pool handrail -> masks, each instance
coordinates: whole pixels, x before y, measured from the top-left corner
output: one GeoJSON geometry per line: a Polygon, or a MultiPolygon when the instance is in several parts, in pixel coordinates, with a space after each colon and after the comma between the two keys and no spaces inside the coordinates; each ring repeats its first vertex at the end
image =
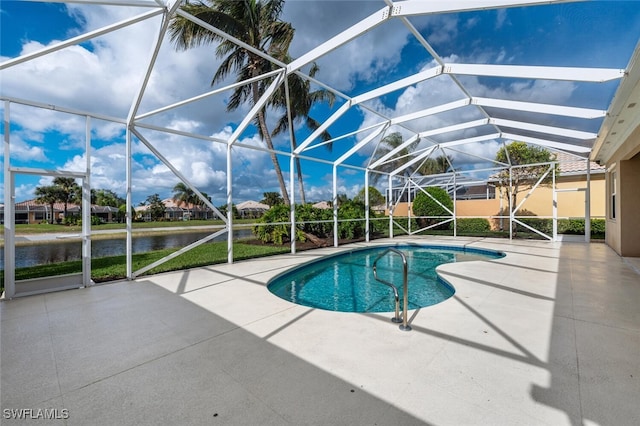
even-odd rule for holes
{"type": "Polygon", "coordinates": [[[394,248],[388,248],[376,258],[373,263],[373,268],[374,278],[378,281],[392,288],[394,292],[395,300],[395,317],[390,320],[393,322],[398,323],[402,321],[402,324],[398,327],[404,331],[410,331],[412,327],[407,324],[408,296],[408,266],[405,254],[394,248]],[[401,257],[403,264],[403,311],[402,320],[400,319],[399,312],[399,296],[397,288],[394,284],[382,279],[377,276],[377,262],[388,253],[393,253],[398,255],[401,257]]]}

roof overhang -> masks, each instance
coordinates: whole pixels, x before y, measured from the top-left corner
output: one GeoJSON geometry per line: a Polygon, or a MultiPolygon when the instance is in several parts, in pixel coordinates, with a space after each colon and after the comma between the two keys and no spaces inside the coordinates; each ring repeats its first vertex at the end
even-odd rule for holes
{"type": "Polygon", "coordinates": [[[615,158],[627,159],[635,154],[640,147],[640,141],[633,146],[624,146],[630,137],[640,126],[640,41],[635,49],[624,76],[612,101],[594,144],[590,158],[600,164],[608,164],[615,158]]]}

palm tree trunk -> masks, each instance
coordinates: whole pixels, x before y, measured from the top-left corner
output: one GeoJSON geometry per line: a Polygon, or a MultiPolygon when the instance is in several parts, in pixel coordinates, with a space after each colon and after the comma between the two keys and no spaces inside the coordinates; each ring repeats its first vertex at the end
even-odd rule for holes
{"type": "Polygon", "coordinates": [[[274,147],[267,127],[263,109],[258,114],[258,120],[261,131],[262,131],[265,142],[270,152],[270,156],[273,163],[274,167],[278,180],[280,188],[285,205],[290,205],[290,201],[288,193],[280,165],[276,155],[274,151],[274,147]]]}
{"type": "Polygon", "coordinates": [[[304,188],[303,175],[302,173],[300,159],[296,157],[295,162],[296,160],[297,176],[300,190],[301,202],[303,205],[306,204],[306,201],[304,188]]]}
{"type": "MultiPolygon", "coordinates": [[[[274,147],[266,123],[264,108],[261,108],[257,115],[259,127],[270,154],[271,159],[277,176],[280,188],[285,205],[290,205],[290,201],[280,165],[276,155],[274,151],[274,147]]],[[[254,82],[252,85],[252,91],[254,100],[254,104],[258,102],[260,96],[258,83],[254,82]]],[[[254,71],[254,75],[258,73],[254,71]]]]}
{"type": "MultiPolygon", "coordinates": [[[[511,212],[510,217],[515,212],[517,205],[517,191],[518,187],[517,186],[511,189],[513,190],[512,197],[512,201],[511,212]]],[[[517,224],[512,228],[513,230],[513,236],[517,235],[517,224]]]]}
{"type": "MultiPolygon", "coordinates": [[[[306,204],[306,200],[304,188],[304,184],[302,171],[300,159],[297,157],[295,158],[296,166],[297,176],[300,192],[301,202],[304,206],[306,204]]],[[[292,148],[295,150],[297,146],[297,142],[295,136],[295,134],[292,130],[292,148]]]]}

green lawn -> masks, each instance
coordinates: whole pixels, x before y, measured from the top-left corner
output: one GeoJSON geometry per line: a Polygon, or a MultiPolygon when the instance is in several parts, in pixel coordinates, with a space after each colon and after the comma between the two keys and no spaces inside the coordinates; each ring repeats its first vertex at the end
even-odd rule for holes
{"type": "MultiPolygon", "coordinates": [[[[213,243],[204,244],[147,272],[147,275],[163,272],[186,269],[227,262],[227,241],[213,243]]],[[[92,259],[92,279],[97,282],[101,282],[122,279],[126,277],[126,259],[125,255],[92,259]]],[[[16,280],[58,275],[81,272],[81,260],[16,269],[16,280]]],[[[284,253],[288,253],[290,249],[288,245],[281,246],[252,244],[239,241],[234,243],[234,260],[241,260],[284,253]]],[[[58,233],[62,232],[77,233],[81,231],[81,227],[45,224],[35,225],[16,225],[16,233],[21,234],[48,233],[58,233]]],[[[133,227],[139,230],[147,228],[160,228],[182,226],[186,227],[223,225],[223,221],[201,220],[179,222],[134,222],[133,227]]],[[[158,260],[178,250],[174,248],[143,253],[133,255],[133,271],[137,270],[158,260]]],[[[482,233],[469,233],[459,232],[458,236],[475,236],[505,238],[509,237],[508,232],[487,231],[482,233]]],[[[121,229],[125,232],[123,224],[106,224],[95,226],[91,230],[112,229],[121,229]]],[[[528,232],[518,232],[518,239],[541,239],[539,235],[528,232]]],[[[421,233],[435,235],[454,235],[452,230],[430,230],[421,233]]],[[[235,220],[234,225],[253,223],[255,219],[235,220]]],[[[1,291],[4,287],[4,271],[0,269],[1,291]]],[[[397,227],[393,232],[397,237],[405,233],[397,227]]],[[[385,237],[389,233],[386,227],[379,237],[385,237]]],[[[599,234],[592,236],[598,239],[604,236],[599,234]]]]}
{"type": "MultiPolygon", "coordinates": [[[[186,253],[171,260],[147,272],[146,275],[164,272],[186,269],[220,263],[227,262],[227,242],[216,242],[199,246],[186,253]]],[[[92,259],[92,279],[96,282],[101,282],[122,279],[126,277],[126,259],[125,255],[115,256],[92,259]]],[[[16,280],[58,275],[81,272],[81,260],[76,261],[63,262],[16,269],[16,280]]],[[[233,247],[234,251],[234,260],[241,260],[284,253],[288,253],[291,249],[287,246],[259,245],[236,242],[233,247]]],[[[172,253],[178,249],[166,249],[132,255],[133,271],[137,270],[158,260],[172,253]]],[[[0,277],[3,291],[4,287],[4,271],[0,271],[0,277]]]]}
{"type": "MultiPolygon", "coordinates": [[[[56,233],[78,233],[82,231],[82,227],[78,225],[71,226],[45,223],[39,224],[16,224],[15,233],[18,234],[56,233]]],[[[191,220],[189,221],[165,221],[143,222],[133,222],[132,227],[134,230],[139,229],[158,228],[181,227],[210,226],[221,226],[225,223],[220,220],[191,220]]],[[[93,231],[121,229],[124,233],[126,229],[124,223],[107,223],[91,227],[93,231]]],[[[234,225],[237,225],[255,222],[255,219],[234,219],[234,225]]],[[[0,227],[0,234],[4,233],[4,229],[0,227]]]]}

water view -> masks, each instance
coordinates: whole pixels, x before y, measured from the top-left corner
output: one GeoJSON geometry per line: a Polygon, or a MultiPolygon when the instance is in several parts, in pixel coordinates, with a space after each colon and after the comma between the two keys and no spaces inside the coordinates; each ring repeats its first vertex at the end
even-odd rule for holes
{"type": "MultiPolygon", "coordinates": [[[[16,246],[16,268],[68,261],[81,260],[82,244],[77,240],[68,241],[57,239],[33,244],[16,246]]],[[[132,247],[133,253],[139,253],[170,248],[183,247],[210,235],[212,231],[205,232],[191,232],[141,236],[132,238],[132,247]]],[[[123,237],[113,239],[99,239],[91,241],[91,258],[96,258],[109,256],[124,255],[126,250],[126,241],[123,237]]],[[[250,229],[240,229],[234,231],[234,239],[244,239],[249,238],[253,235],[250,229]]],[[[4,269],[4,248],[0,248],[0,269],[4,269]]],[[[226,241],[228,234],[222,234],[211,241],[226,241]]]]}

